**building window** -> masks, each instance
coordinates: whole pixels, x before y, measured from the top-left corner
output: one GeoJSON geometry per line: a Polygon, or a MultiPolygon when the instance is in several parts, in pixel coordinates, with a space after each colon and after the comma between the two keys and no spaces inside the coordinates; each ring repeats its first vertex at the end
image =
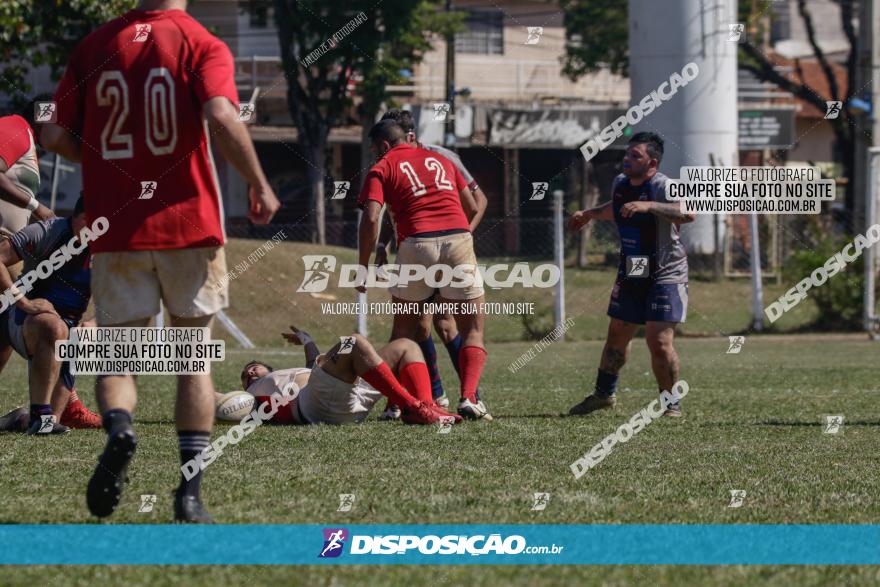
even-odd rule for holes
{"type": "Polygon", "coordinates": [[[456,34],[456,53],[466,53],[490,55],[503,55],[503,33],[504,13],[499,9],[469,9],[464,23],[466,30],[456,34]]]}
{"type": "Polygon", "coordinates": [[[249,18],[249,26],[252,28],[267,28],[270,21],[270,9],[267,4],[260,2],[255,2],[252,8],[248,10],[249,18]]]}

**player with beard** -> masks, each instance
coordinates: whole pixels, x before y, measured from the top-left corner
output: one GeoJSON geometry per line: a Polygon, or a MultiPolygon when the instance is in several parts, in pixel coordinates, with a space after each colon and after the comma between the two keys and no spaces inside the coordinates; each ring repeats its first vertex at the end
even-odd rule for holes
{"type": "MultiPolygon", "coordinates": [[[[694,221],[695,215],[682,213],[679,203],[673,203],[666,196],[667,177],[658,171],[663,153],[663,139],[655,133],[641,132],[630,138],[623,160],[623,173],[613,180],[611,201],[594,208],[576,212],[569,221],[571,230],[580,230],[592,220],[614,221],[618,228],[621,244],[618,275],[612,290],[608,314],[611,318],[597,376],[594,393],[569,410],[571,415],[583,415],[615,405],[619,372],[627,360],[631,341],[639,325],[645,325],[646,341],[651,354],[652,366],[660,391],[670,391],[679,378],[679,359],[673,344],[675,325],[685,321],[688,301],[688,264],[684,246],[680,239],[680,225],[694,221]]],[[[668,406],[665,416],[681,417],[681,406],[676,402],[668,406]]]]}

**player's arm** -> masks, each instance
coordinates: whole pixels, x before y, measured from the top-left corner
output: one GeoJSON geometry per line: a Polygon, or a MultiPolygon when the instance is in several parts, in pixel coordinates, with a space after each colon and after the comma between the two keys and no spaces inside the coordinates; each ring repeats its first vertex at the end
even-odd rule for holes
{"type": "Polygon", "coordinates": [[[592,220],[605,220],[610,221],[614,220],[613,207],[612,201],[609,201],[596,207],[575,212],[569,220],[569,229],[575,231],[579,231],[592,220]]]}
{"type": "Polygon", "coordinates": [[[67,159],[73,162],[80,163],[82,158],[81,153],[82,147],[80,141],[71,133],[66,129],[58,124],[52,123],[46,123],[42,125],[40,133],[40,143],[45,149],[58,154],[67,159]]]}
{"type": "Polygon", "coordinates": [[[22,208],[27,208],[35,216],[40,220],[44,220],[52,218],[55,216],[53,212],[45,206],[41,204],[33,197],[29,197],[22,192],[5,174],[7,168],[5,163],[0,157],[0,200],[8,202],[22,208]]]}
{"type": "Polygon", "coordinates": [[[267,224],[280,207],[280,203],[274,193],[261,167],[252,142],[245,125],[239,119],[239,113],[227,97],[217,96],[206,101],[203,105],[203,111],[207,120],[212,139],[223,156],[249,184],[250,208],[248,218],[256,224],[267,224]]]}
{"type": "Polygon", "coordinates": [[[387,212],[382,215],[382,221],[378,241],[376,245],[376,252],[375,263],[380,266],[388,263],[388,246],[394,239],[394,230],[392,222],[390,218],[390,213],[387,212]]]}
{"type": "Polygon", "coordinates": [[[366,268],[370,262],[370,258],[379,235],[381,211],[382,205],[374,200],[369,200],[365,203],[359,227],[359,264],[366,268]]]}
{"type": "Polygon", "coordinates": [[[12,293],[14,298],[17,298],[15,305],[20,309],[29,314],[33,314],[48,313],[57,314],[52,304],[44,299],[39,299],[29,300],[15,285],[9,272],[8,267],[17,264],[21,259],[19,255],[9,239],[4,239],[0,244],[0,291],[12,293]]]}
{"type": "Polygon", "coordinates": [[[302,345],[304,348],[306,367],[310,369],[313,368],[317,358],[320,354],[320,351],[313,339],[307,332],[298,329],[294,326],[290,325],[291,333],[282,333],[282,335],[287,341],[297,345],[302,345]]]}
{"type": "Polygon", "coordinates": [[[684,224],[692,222],[696,219],[696,214],[692,213],[684,213],[681,209],[681,204],[675,203],[647,202],[649,205],[649,211],[656,216],[674,224],[684,224]]]}
{"type": "Polygon", "coordinates": [[[477,216],[478,208],[474,195],[468,187],[465,187],[459,191],[460,201],[465,214],[469,222],[473,227],[473,219],[477,216]]]}
{"type": "Polygon", "coordinates": [[[476,185],[472,193],[477,207],[477,211],[473,218],[470,221],[470,231],[473,233],[483,217],[487,208],[488,200],[485,194],[479,186],[476,185]]]}

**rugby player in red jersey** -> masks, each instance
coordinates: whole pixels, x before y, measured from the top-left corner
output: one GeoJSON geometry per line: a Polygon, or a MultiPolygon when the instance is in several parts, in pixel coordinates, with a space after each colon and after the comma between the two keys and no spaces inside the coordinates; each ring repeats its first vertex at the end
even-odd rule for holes
{"type": "MultiPolygon", "coordinates": [[[[459,357],[462,344],[462,339],[452,315],[448,313],[426,314],[422,316],[415,338],[423,354],[431,376],[433,398],[440,407],[445,408],[450,404],[444,391],[437,361],[437,355],[431,331],[433,326],[443,342],[455,370],[459,372],[459,357]]],[[[452,162],[461,173],[477,205],[477,212],[470,220],[469,231],[474,232],[485,212],[489,200],[456,153],[439,145],[425,144],[418,141],[415,122],[410,112],[405,110],[389,110],[383,115],[382,120],[391,119],[398,122],[406,134],[406,141],[416,146],[436,153],[452,162]]],[[[384,217],[376,250],[375,265],[386,265],[388,257],[388,245],[393,242],[393,226],[388,217],[384,217]]],[[[390,403],[379,419],[392,420],[400,417],[400,409],[390,403]]],[[[476,398],[480,397],[478,388],[476,398]]]]}
{"type": "MultiPolygon", "coordinates": [[[[403,304],[428,302],[439,291],[436,302],[450,305],[462,338],[462,346],[459,357],[461,392],[458,413],[466,418],[491,420],[491,416],[476,392],[486,359],[483,332],[484,328],[482,280],[477,270],[470,225],[478,207],[460,172],[451,161],[433,152],[408,143],[405,132],[398,122],[390,119],[380,121],[370,131],[371,148],[379,160],[368,172],[358,202],[363,209],[359,235],[359,264],[366,269],[377,240],[382,207],[387,205],[396,226],[398,246],[397,266],[422,267],[442,266],[449,270],[403,283],[391,288],[393,302],[403,304]],[[463,271],[466,279],[449,278],[453,271],[463,271]]],[[[404,337],[415,340],[423,312],[395,312],[392,339],[404,337]]]]}
{"type": "MultiPolygon", "coordinates": [[[[250,185],[250,220],[266,224],[280,206],[261,168],[247,130],[240,120],[232,54],[228,47],[185,12],[186,0],[142,0],[137,8],[93,31],[72,51],[67,69],[56,91],[57,123],[43,126],[41,144],[73,161],[82,161],[86,211],[90,219],[105,216],[109,222],[109,230],[92,244],[94,256],[92,284],[98,326],[145,327],[164,301],[174,327],[210,327],[213,315],[227,305],[226,269],[219,189],[209,147],[209,140],[250,185]]],[[[89,510],[98,517],[110,516],[120,501],[127,467],[138,443],[131,422],[138,392],[132,375],[99,375],[96,390],[109,440],[86,490],[89,510]]],[[[214,415],[213,383],[209,374],[178,375],[175,414],[182,465],[208,446],[214,415]]],[[[212,520],[200,501],[201,472],[188,480],[182,475],[173,501],[176,521],[208,523],[212,520]]]]}

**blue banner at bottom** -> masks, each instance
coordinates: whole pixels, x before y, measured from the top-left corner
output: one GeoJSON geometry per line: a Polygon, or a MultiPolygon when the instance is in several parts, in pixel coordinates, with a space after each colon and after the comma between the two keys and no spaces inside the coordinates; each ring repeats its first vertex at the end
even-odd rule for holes
{"type": "Polygon", "coordinates": [[[75,564],[155,565],[178,564],[266,565],[341,564],[441,564],[716,565],[880,565],[880,525],[474,525],[223,525],[205,526],[155,525],[0,525],[0,564],[54,565],[75,564]]]}

